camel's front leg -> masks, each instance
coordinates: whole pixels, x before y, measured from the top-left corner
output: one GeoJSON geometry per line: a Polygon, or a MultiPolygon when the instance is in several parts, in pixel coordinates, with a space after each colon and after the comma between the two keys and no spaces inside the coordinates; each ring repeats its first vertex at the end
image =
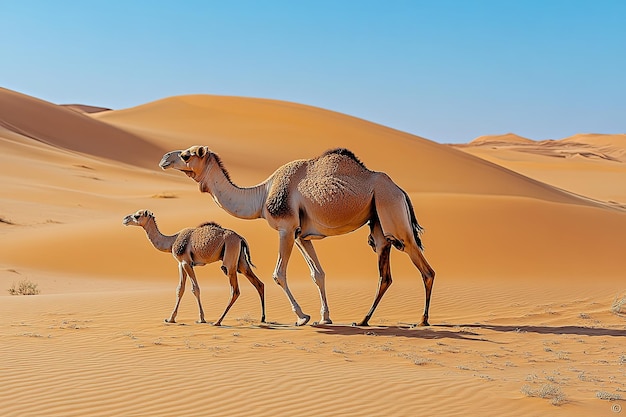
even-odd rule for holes
{"type": "Polygon", "coordinates": [[[182,263],[179,263],[178,268],[179,266],[179,284],[177,288],[177,297],[176,301],[175,306],[169,318],[164,320],[167,323],[175,323],[175,321],[180,303],[185,290],[186,281],[187,275],[183,267],[182,263]]]}
{"type": "Polygon", "coordinates": [[[292,251],[295,238],[295,229],[279,229],[279,251],[278,258],[275,270],[273,274],[273,278],[278,285],[283,289],[291,305],[293,312],[299,317],[296,323],[296,326],[301,326],[306,324],[310,320],[310,316],[303,313],[300,307],[291,292],[287,284],[287,276],[286,278],[287,265],[292,251]]]}
{"type": "Polygon", "coordinates": [[[192,291],[195,296],[196,297],[199,309],[199,319],[196,323],[206,323],[200,297],[200,289],[194,270],[192,266],[186,262],[183,262],[183,266],[185,270],[189,276],[192,282],[192,291]]]}
{"type": "Polygon", "coordinates": [[[325,273],[322,268],[311,241],[304,240],[297,238],[296,243],[306,262],[309,267],[312,279],[318,287],[321,303],[321,311],[320,309],[321,318],[318,324],[332,324],[329,314],[329,310],[325,288],[325,273]]]}

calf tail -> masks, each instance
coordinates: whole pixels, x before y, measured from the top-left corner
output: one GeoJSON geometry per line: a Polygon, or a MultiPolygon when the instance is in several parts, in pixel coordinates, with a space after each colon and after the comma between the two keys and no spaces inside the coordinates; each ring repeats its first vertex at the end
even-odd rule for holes
{"type": "Polygon", "coordinates": [[[256,266],[252,263],[251,258],[249,246],[246,240],[242,237],[241,240],[242,238],[241,250],[245,258],[246,262],[250,264],[250,266],[256,268],[256,266]]]}

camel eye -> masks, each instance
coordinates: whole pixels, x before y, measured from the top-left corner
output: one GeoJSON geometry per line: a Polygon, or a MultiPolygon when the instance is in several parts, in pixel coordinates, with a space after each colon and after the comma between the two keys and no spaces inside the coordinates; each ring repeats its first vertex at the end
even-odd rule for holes
{"type": "Polygon", "coordinates": [[[180,156],[183,161],[186,162],[190,159],[191,155],[187,153],[183,154],[180,155],[180,156]]]}
{"type": "Polygon", "coordinates": [[[141,216],[137,214],[136,214],[132,216],[135,218],[133,219],[138,220],[141,216]]]}

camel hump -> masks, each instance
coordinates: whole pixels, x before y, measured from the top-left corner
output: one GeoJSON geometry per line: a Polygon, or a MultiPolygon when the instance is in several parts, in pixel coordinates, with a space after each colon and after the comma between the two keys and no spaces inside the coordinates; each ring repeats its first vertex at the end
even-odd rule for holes
{"type": "Polygon", "coordinates": [[[331,149],[324,152],[320,157],[320,159],[326,156],[333,155],[337,155],[345,157],[351,159],[365,169],[368,169],[363,162],[350,150],[346,148],[334,148],[336,149],[331,149]]]}
{"type": "Polygon", "coordinates": [[[207,221],[209,222],[205,222],[199,225],[198,224],[198,228],[207,227],[212,227],[222,229],[224,228],[219,224],[213,221],[207,221]]]}

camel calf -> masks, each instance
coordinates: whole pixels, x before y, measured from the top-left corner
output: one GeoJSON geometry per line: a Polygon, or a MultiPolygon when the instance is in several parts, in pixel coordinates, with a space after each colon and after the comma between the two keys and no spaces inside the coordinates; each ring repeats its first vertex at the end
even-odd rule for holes
{"type": "Polygon", "coordinates": [[[170,252],[179,263],[179,272],[180,280],[177,290],[177,297],[175,306],[169,318],[164,321],[170,323],[175,323],[180,302],[184,292],[187,274],[192,282],[192,291],[197,299],[200,316],[199,323],[206,323],[200,297],[200,290],[193,267],[200,266],[222,260],[222,271],[228,276],[231,290],[231,296],[230,301],[220,318],[213,325],[220,326],[222,321],[240,294],[237,276],[237,272],[244,274],[259,293],[262,311],[261,322],[265,321],[264,285],[253,272],[250,257],[249,247],[245,239],[233,231],[212,222],[205,223],[195,228],[186,228],[171,236],[163,235],[159,230],[153,214],[147,210],[140,210],[123,218],[123,224],[127,226],[140,226],[144,228],[149,239],[155,248],[161,251],[170,252]]]}

